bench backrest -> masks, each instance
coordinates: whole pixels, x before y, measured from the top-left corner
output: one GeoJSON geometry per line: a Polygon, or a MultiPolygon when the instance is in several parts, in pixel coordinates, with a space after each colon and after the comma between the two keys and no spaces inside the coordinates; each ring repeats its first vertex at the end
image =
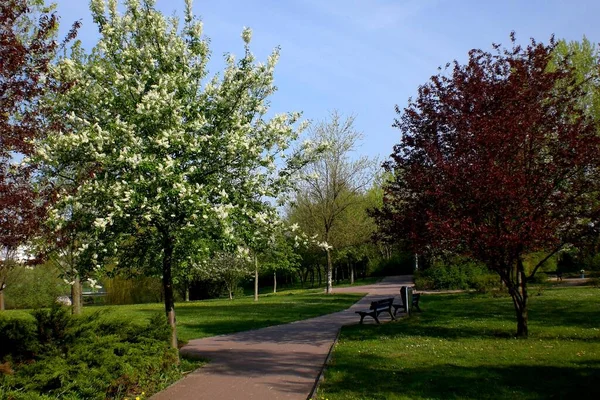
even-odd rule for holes
{"type": "Polygon", "coordinates": [[[391,307],[392,304],[394,299],[392,298],[388,298],[380,300],[371,302],[371,304],[370,309],[374,310],[387,307],[391,307]]]}

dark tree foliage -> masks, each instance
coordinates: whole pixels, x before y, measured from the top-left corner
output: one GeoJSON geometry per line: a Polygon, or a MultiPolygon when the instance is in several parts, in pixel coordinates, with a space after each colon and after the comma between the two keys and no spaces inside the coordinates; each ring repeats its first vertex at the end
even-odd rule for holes
{"type": "Polygon", "coordinates": [[[522,258],[529,252],[544,250],[551,256],[567,244],[580,240],[598,227],[600,215],[598,196],[600,181],[600,140],[596,124],[581,107],[581,90],[567,56],[556,64],[550,63],[556,44],[553,37],[547,45],[532,40],[526,47],[517,46],[513,33],[511,50],[494,45],[494,51],[471,50],[466,65],[454,62],[447,74],[439,74],[419,88],[418,95],[404,110],[395,109],[400,116],[393,125],[402,131],[402,142],[396,146],[387,167],[396,177],[385,189],[385,206],[379,216],[398,237],[409,238],[419,251],[430,249],[458,252],[483,262],[500,276],[512,297],[517,317],[517,335],[527,337],[527,284],[545,260],[527,271],[522,258]]]}
{"type": "MultiPolygon", "coordinates": [[[[0,296],[7,270],[14,264],[18,248],[26,242],[39,227],[44,214],[46,198],[37,196],[30,179],[34,170],[34,166],[17,161],[32,154],[34,140],[42,135],[46,127],[45,110],[39,100],[49,91],[60,90],[62,85],[49,77],[49,66],[59,46],[54,39],[58,21],[57,16],[53,13],[39,13],[39,20],[34,27],[31,23],[33,6],[39,12],[42,8],[38,1],[35,5],[29,0],[2,0],[0,4],[0,251],[0,296]]],[[[76,23],[66,39],[65,43],[74,37],[78,25],[76,23]]]]}

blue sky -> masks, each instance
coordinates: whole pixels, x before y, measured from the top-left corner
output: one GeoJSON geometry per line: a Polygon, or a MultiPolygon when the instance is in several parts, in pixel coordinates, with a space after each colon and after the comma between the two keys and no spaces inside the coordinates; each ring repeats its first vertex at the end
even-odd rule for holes
{"type": "MultiPolygon", "coordinates": [[[[532,38],[546,43],[551,35],[569,40],[580,40],[584,35],[593,42],[599,42],[600,26],[597,21],[600,14],[600,0],[515,0],[509,1],[463,0],[205,0],[194,2],[194,12],[203,20],[205,35],[211,39],[212,58],[211,72],[218,72],[222,53],[241,54],[243,48],[240,34],[243,27],[247,26],[253,29],[252,51],[263,61],[275,46],[281,46],[281,56],[274,80],[280,91],[271,99],[274,112],[302,111],[305,119],[318,120],[326,118],[331,110],[336,109],[345,114],[355,113],[357,129],[363,132],[364,140],[358,152],[383,159],[387,158],[400,137],[399,131],[391,127],[395,117],[394,106],[405,107],[409,97],[415,95],[418,87],[438,72],[437,67],[453,60],[464,61],[469,50],[474,48],[491,49],[492,42],[508,44],[510,31],[515,30],[520,43],[532,38]]],[[[91,48],[99,35],[91,20],[87,0],[56,0],[64,32],[74,20],[82,19],[83,25],[78,36],[86,48],[91,48]]],[[[157,0],[157,8],[169,15],[184,9],[184,0],[157,0]]]]}

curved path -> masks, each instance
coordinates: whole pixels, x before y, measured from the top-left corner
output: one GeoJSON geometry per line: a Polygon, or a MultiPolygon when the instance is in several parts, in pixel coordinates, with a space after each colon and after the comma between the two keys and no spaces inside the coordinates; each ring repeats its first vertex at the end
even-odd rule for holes
{"type": "MultiPolygon", "coordinates": [[[[209,358],[211,362],[206,366],[188,375],[163,391],[153,396],[154,400],[201,399],[222,400],[247,399],[306,399],[311,394],[339,330],[343,325],[356,324],[360,320],[355,310],[368,308],[370,302],[382,297],[389,297],[397,295],[401,285],[412,285],[412,276],[387,277],[377,284],[344,288],[334,288],[335,293],[347,292],[369,293],[347,310],[302,321],[234,334],[192,340],[182,348],[181,352],[209,358]]],[[[373,318],[366,318],[364,323],[374,323],[373,318]]]]}

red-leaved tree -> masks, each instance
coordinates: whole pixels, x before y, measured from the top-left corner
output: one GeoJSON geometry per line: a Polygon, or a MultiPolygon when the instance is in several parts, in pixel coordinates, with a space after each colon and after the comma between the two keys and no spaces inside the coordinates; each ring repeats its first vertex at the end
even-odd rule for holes
{"type": "Polygon", "coordinates": [[[553,37],[547,45],[533,41],[526,47],[517,46],[512,33],[512,48],[506,50],[494,44],[494,51],[471,50],[467,64],[453,63],[447,74],[436,75],[419,88],[418,95],[404,110],[396,109],[400,116],[394,124],[402,133],[401,143],[397,145],[387,166],[395,178],[386,188],[384,212],[379,215],[388,217],[387,226],[411,241],[421,252],[425,248],[458,252],[481,261],[498,274],[512,297],[517,318],[517,336],[526,337],[528,333],[528,299],[527,284],[547,258],[530,270],[524,268],[524,255],[536,251],[546,251],[549,258],[567,244],[581,239],[599,227],[600,209],[598,195],[600,188],[600,140],[597,123],[582,110],[581,91],[567,57],[556,64],[551,62],[556,44],[553,37]]]}
{"type": "MultiPolygon", "coordinates": [[[[21,162],[23,158],[31,155],[33,151],[33,141],[44,133],[46,121],[44,109],[40,104],[40,100],[48,91],[60,89],[62,85],[49,77],[49,66],[56,53],[58,46],[54,39],[58,22],[56,14],[45,12],[42,2],[27,0],[5,0],[0,2],[0,309],[4,308],[3,293],[8,273],[24,255],[22,247],[38,229],[45,212],[44,206],[48,199],[37,195],[30,180],[35,166],[21,162]],[[37,23],[33,22],[33,17],[39,17],[37,23]]],[[[69,34],[67,40],[74,38],[78,23],[69,34]]]]}

